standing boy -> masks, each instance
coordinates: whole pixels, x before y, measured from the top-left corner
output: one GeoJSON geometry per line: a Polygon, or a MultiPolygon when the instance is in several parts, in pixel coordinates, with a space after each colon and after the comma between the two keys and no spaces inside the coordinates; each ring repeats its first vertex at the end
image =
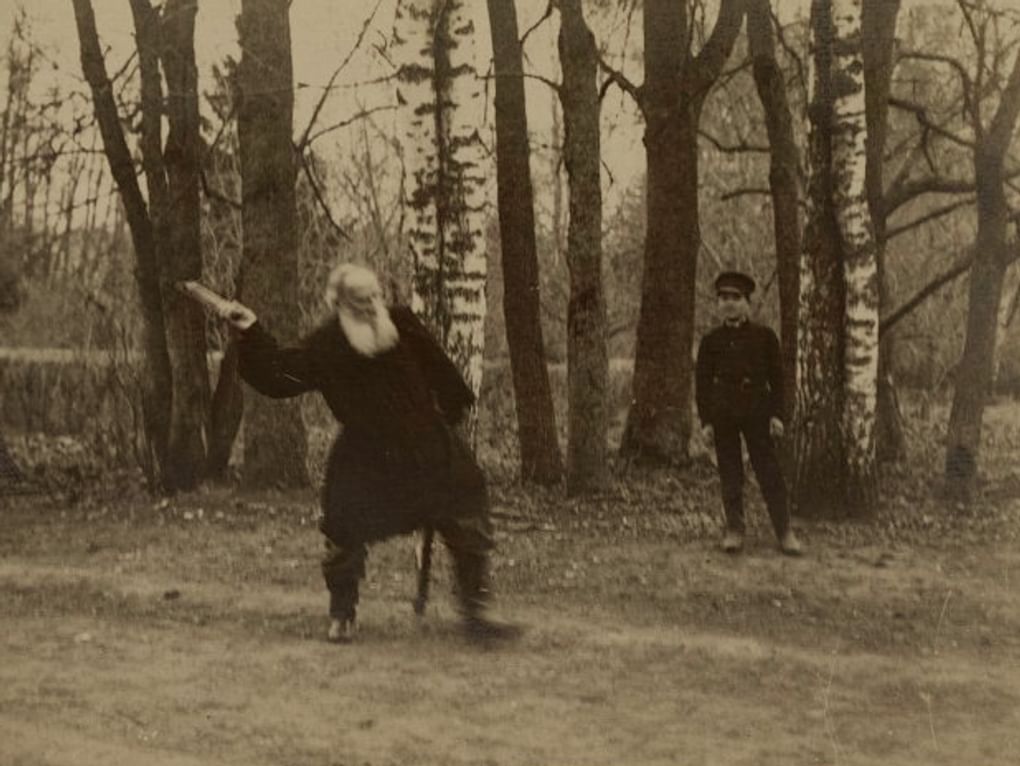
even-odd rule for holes
{"type": "Polygon", "coordinates": [[[726,526],[722,547],[727,553],[737,553],[742,549],[744,532],[743,493],[744,474],[741,441],[743,437],[782,552],[788,555],[800,555],[801,547],[790,526],[786,487],[772,440],[784,434],[782,371],[779,341],[771,328],[749,321],[750,297],[755,288],[755,281],[745,273],[730,271],[719,275],[715,283],[720,325],[704,336],[699,347],[696,368],[696,403],[706,440],[714,442],[720,479],[726,526]]]}

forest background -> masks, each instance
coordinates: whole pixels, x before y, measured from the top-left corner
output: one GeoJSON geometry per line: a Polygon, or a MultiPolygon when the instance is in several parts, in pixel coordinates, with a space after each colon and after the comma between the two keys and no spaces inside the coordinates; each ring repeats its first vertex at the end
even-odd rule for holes
{"type": "MultiPolygon", "coordinates": [[[[1,407],[7,440],[29,470],[48,471],[40,434],[72,436],[74,473],[102,476],[111,467],[145,473],[151,486],[166,485],[146,431],[145,373],[136,356],[146,297],[139,298],[130,226],[94,116],[94,98],[82,73],[74,13],[57,3],[5,4],[9,26],[4,67],[3,237],[0,255],[4,386],[1,407]]],[[[1011,93],[1008,78],[1018,37],[1013,11],[990,3],[877,2],[893,21],[891,87],[883,159],[888,201],[881,223],[884,254],[880,313],[897,324],[882,340],[898,399],[889,418],[877,401],[876,421],[895,420],[893,438],[874,435],[876,453],[902,459],[907,441],[931,451],[929,425],[943,443],[961,360],[970,306],[968,279],[978,233],[977,184],[971,155],[980,138],[968,109],[987,122],[1011,93]]],[[[618,446],[623,467],[638,462],[681,467],[710,455],[686,413],[665,447],[627,438],[627,420],[637,399],[632,379],[648,247],[648,220],[643,119],[632,85],[647,76],[640,3],[582,3],[599,56],[600,274],[606,314],[599,338],[609,371],[603,405],[570,401],[568,331],[571,293],[570,198],[558,38],[561,15],[543,1],[516,4],[523,51],[541,331],[552,384],[558,450],[565,449],[568,483],[576,461],[595,460],[573,487],[603,486],[618,446]],[[572,456],[570,432],[584,432],[572,419],[600,409],[593,431],[609,437],[603,456],[572,456]]],[[[297,332],[321,318],[321,278],[336,260],[359,259],[383,271],[394,296],[410,301],[415,283],[408,251],[408,143],[398,99],[402,61],[395,2],[301,3],[290,7],[296,236],[297,332]]],[[[698,338],[714,322],[712,279],[722,269],[743,268],[758,279],[755,315],[781,329],[781,283],[769,186],[770,136],[755,82],[749,38],[741,28],[717,72],[696,123],[698,229],[680,258],[696,267],[690,337],[698,338]]],[[[235,94],[241,52],[236,25],[240,4],[199,4],[193,28],[201,144],[200,272],[196,275],[227,294],[236,294],[245,249],[235,94]]],[[[540,475],[519,446],[505,314],[500,225],[496,202],[495,87],[489,21],[479,3],[470,8],[482,101],[478,133],[486,163],[482,252],[487,260],[484,359],[478,441],[489,468],[506,477],[540,475]]],[[[782,76],[795,146],[802,224],[805,218],[810,167],[807,110],[811,53],[808,3],[775,3],[768,31],[782,76]]],[[[135,16],[113,3],[98,3],[96,24],[126,135],[141,173],[146,132],[135,16]]],[[[200,476],[216,476],[243,463],[235,434],[240,415],[217,419],[219,360],[229,344],[221,326],[207,324],[209,394],[199,419],[209,432],[200,476]]],[[[1015,330],[1020,280],[1009,256],[996,303],[994,368],[987,384],[990,397],[1020,390],[1020,335],[1015,330]]],[[[334,428],[320,407],[302,403],[313,477],[334,428]]],[[[717,6],[689,4],[690,56],[703,51],[719,23],[717,6]]],[[[1004,162],[1003,195],[1013,200],[1012,138],[1004,162]]],[[[852,516],[862,509],[843,504],[820,513],[852,516]]],[[[675,372],[689,398],[689,367],[675,372]]],[[[789,333],[783,335],[788,354],[797,346],[789,333]]]]}
{"type": "Polygon", "coordinates": [[[16,764],[537,764],[1014,764],[1020,744],[1020,608],[1016,588],[1020,526],[1017,204],[1020,19],[1012,1],[538,0],[472,2],[292,0],[0,0],[0,762],[16,764]],[[411,541],[401,537],[372,547],[353,646],[328,645],[315,490],[336,424],[314,398],[279,406],[240,387],[229,335],[172,289],[174,279],[197,278],[252,305],[280,337],[292,339],[323,317],[322,278],[339,258],[376,266],[391,296],[416,304],[481,394],[473,436],[490,484],[497,549],[491,561],[499,608],[528,629],[516,644],[488,652],[459,640],[448,561],[435,557],[431,603],[419,619],[408,603],[416,588],[411,541]],[[781,555],[757,492],[749,491],[745,555],[722,553],[719,481],[689,405],[695,340],[714,323],[713,277],[725,268],[747,269],[759,283],[752,315],[783,334],[790,411],[783,449],[806,555],[781,555]]]}

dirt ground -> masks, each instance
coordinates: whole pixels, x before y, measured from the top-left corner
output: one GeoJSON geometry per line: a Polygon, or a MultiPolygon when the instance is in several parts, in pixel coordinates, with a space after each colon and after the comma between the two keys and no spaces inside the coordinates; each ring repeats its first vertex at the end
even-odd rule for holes
{"type": "MultiPolygon", "coordinates": [[[[597,764],[693,764],[767,766],[774,764],[1015,764],[1020,747],[1020,555],[1014,534],[934,534],[919,542],[881,541],[866,528],[836,534],[822,526],[801,525],[809,552],[799,561],[778,555],[767,530],[756,521],[746,553],[736,558],[717,552],[713,517],[698,528],[678,526],[669,509],[631,516],[575,505],[541,513],[500,498],[496,505],[500,547],[495,563],[501,613],[528,626],[522,641],[495,650],[469,645],[458,635],[446,555],[438,555],[433,601],[421,622],[412,615],[413,571],[409,538],[381,544],[372,550],[355,645],[339,647],[325,643],[325,595],[319,577],[314,503],[306,496],[240,497],[220,489],[159,504],[140,497],[68,504],[56,497],[0,498],[0,762],[6,766],[210,765],[359,766],[597,764]]],[[[1003,514],[1020,517],[1014,499],[1003,514]]]]}

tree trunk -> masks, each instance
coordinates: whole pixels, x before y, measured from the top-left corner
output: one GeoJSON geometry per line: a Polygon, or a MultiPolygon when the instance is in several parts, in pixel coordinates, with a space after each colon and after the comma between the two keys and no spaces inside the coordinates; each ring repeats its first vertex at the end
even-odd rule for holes
{"type": "Polygon", "coordinates": [[[1007,257],[1009,264],[1004,271],[999,310],[996,325],[996,335],[991,388],[993,394],[998,392],[1002,383],[1009,383],[1001,378],[1002,349],[1008,337],[1017,306],[1018,292],[1020,288],[1020,271],[1013,263],[1012,257],[1007,257]]]}
{"type": "Polygon", "coordinates": [[[678,98],[679,78],[687,60],[687,4],[664,0],[647,0],[644,10],[645,77],[642,94],[647,172],[646,234],[641,299],[637,329],[632,401],[619,450],[626,457],[661,463],[685,459],[690,430],[690,408],[693,331],[693,304],[698,249],[700,242],[697,185],[698,177],[697,126],[703,99],[678,98]]]}
{"type": "MultiPolygon", "coordinates": [[[[821,86],[828,87],[828,75],[815,87],[815,101],[811,106],[811,134],[809,144],[808,213],[801,261],[798,348],[798,369],[792,441],[794,467],[791,498],[794,513],[809,517],[833,516],[842,514],[840,499],[845,495],[845,452],[842,439],[844,334],[843,329],[845,300],[839,237],[831,205],[831,152],[828,139],[817,115],[821,86]]],[[[826,60],[816,53],[817,78],[822,80],[826,60]]]]}
{"type": "Polygon", "coordinates": [[[843,364],[846,378],[846,396],[843,424],[847,461],[847,492],[844,502],[850,515],[869,515],[878,507],[878,489],[875,438],[879,352],[879,296],[877,255],[866,186],[868,140],[861,24],[861,0],[832,0],[832,15],[834,34],[833,67],[833,126],[832,147],[834,203],[842,246],[843,269],[846,286],[845,329],[847,336],[843,364]]]}
{"type": "Polygon", "coordinates": [[[978,230],[974,262],[970,270],[966,332],[963,354],[958,364],[948,430],[945,464],[946,494],[951,499],[966,502],[971,498],[977,474],[984,406],[990,396],[993,374],[997,324],[1002,287],[1008,260],[1006,229],[1008,213],[1002,182],[1002,158],[985,155],[976,159],[978,220],[978,230]]]}
{"type": "Polygon", "coordinates": [[[811,28],[814,63],[813,99],[809,111],[811,121],[809,201],[811,206],[802,265],[802,288],[799,386],[794,440],[795,460],[794,505],[804,515],[863,515],[872,512],[877,502],[874,441],[874,421],[877,392],[878,298],[874,242],[865,192],[866,136],[864,89],[861,55],[859,0],[816,0],[812,7],[811,28]]]}
{"type": "Polygon", "coordinates": [[[9,151],[9,145],[15,143],[9,140],[14,112],[14,105],[16,86],[16,79],[13,75],[13,71],[16,64],[16,56],[14,50],[14,35],[8,39],[5,59],[7,72],[6,83],[5,104],[0,121],[0,232],[8,232],[13,214],[9,200],[11,187],[8,182],[9,170],[14,165],[13,151],[9,151]]]}
{"type": "Polygon", "coordinates": [[[974,160],[978,213],[978,228],[974,262],[970,271],[967,325],[963,353],[958,366],[948,430],[945,464],[945,488],[948,497],[961,501],[969,501],[976,481],[984,406],[990,393],[994,364],[997,320],[1004,276],[1011,259],[1006,240],[1009,211],[1004,188],[1004,161],[1020,112],[1020,54],[1018,54],[996,110],[987,129],[982,129],[980,112],[973,115],[975,134],[979,136],[974,152],[974,160]]]}
{"type": "Polygon", "coordinates": [[[516,13],[513,0],[487,0],[494,56],[495,88],[495,113],[498,199],[504,286],[503,305],[515,399],[522,479],[543,484],[555,484],[561,479],[563,468],[559,449],[540,318],[539,274],[535,233],[534,201],[529,162],[529,151],[523,68],[516,13]]]}
{"type": "Polygon", "coordinates": [[[637,332],[632,402],[621,444],[621,455],[660,465],[685,461],[691,425],[695,280],[700,242],[698,200],[698,158],[697,133],[703,102],[732,48],[743,19],[743,0],[723,0],[714,32],[696,58],[689,55],[687,4],[673,0],[646,0],[644,8],[645,81],[640,90],[640,104],[645,120],[645,141],[647,164],[647,222],[642,293],[637,332]]]}
{"type": "Polygon", "coordinates": [[[558,43],[563,79],[560,92],[564,119],[564,154],[569,183],[569,215],[567,261],[570,274],[570,295],[568,309],[568,391],[569,404],[567,474],[567,491],[571,496],[602,488],[607,478],[606,458],[608,367],[606,336],[606,311],[601,274],[602,249],[601,242],[602,210],[600,171],[599,101],[597,83],[598,55],[593,35],[584,18],[580,0],[560,0],[559,5],[561,20],[558,43]]]}
{"type": "Polygon", "coordinates": [[[398,58],[397,83],[398,116],[404,175],[402,189],[404,194],[402,224],[413,262],[412,308],[440,338],[442,334],[441,324],[437,319],[439,296],[435,276],[439,273],[443,243],[441,239],[442,227],[440,217],[445,211],[436,203],[440,183],[439,160],[440,153],[433,44],[435,17],[433,0],[400,0],[397,5],[394,26],[395,54],[398,58]]]}
{"type": "Polygon", "coordinates": [[[768,0],[749,0],[747,21],[755,84],[763,108],[770,148],[770,165],[769,180],[771,193],[780,305],[780,319],[782,348],[785,422],[791,423],[796,387],[797,359],[797,330],[801,245],[799,152],[795,141],[784,76],[776,59],[770,10],[768,0]]]}
{"type": "Polygon", "coordinates": [[[160,286],[166,341],[171,370],[170,421],[164,482],[169,489],[193,489],[204,475],[208,394],[208,375],[206,370],[204,320],[201,308],[172,289],[173,281],[201,277],[200,218],[197,171],[199,136],[197,96],[197,74],[194,61],[194,5],[182,8],[178,1],[167,5],[166,28],[148,0],[131,0],[139,59],[142,111],[141,150],[149,197],[148,214],[153,228],[156,258],[161,270],[160,286]],[[170,130],[165,151],[162,143],[163,111],[169,114],[170,130]],[[160,69],[162,57],[168,92],[172,94],[165,109],[160,69]],[[198,324],[198,333],[189,330],[189,325],[198,324]]]}
{"type": "MultiPolygon", "coordinates": [[[[295,184],[296,172],[292,136],[293,90],[288,0],[242,0],[238,23],[242,53],[239,69],[238,139],[241,164],[244,284],[242,300],[252,306],[261,319],[281,340],[293,342],[299,330],[295,184]]],[[[305,486],[308,480],[305,462],[307,447],[298,401],[280,402],[259,396],[249,398],[244,427],[245,452],[243,478],[248,486],[305,486]]]]}
{"type": "Polygon", "coordinates": [[[987,230],[978,234],[978,252],[988,254],[977,258],[970,272],[969,304],[964,351],[957,368],[954,395],[949,422],[945,467],[946,494],[951,499],[966,502],[971,498],[977,474],[984,406],[989,396],[994,362],[995,326],[1004,274],[1002,263],[1004,245],[994,241],[997,235],[987,229],[999,228],[994,211],[981,210],[990,206],[979,201],[979,225],[987,230]]]}
{"type": "Polygon", "coordinates": [[[486,204],[484,189],[488,164],[478,131],[483,121],[483,102],[478,80],[473,41],[474,27],[467,5],[455,0],[439,3],[428,0],[405,0],[397,7],[396,36],[402,61],[398,71],[398,92],[404,136],[407,208],[410,215],[404,220],[414,260],[413,309],[431,327],[477,396],[480,390],[483,365],[486,273],[487,265],[484,243],[486,204]]]}
{"type": "MultiPolygon", "coordinates": [[[[552,261],[553,267],[558,267],[565,248],[563,228],[565,220],[563,199],[564,195],[564,190],[562,160],[562,150],[558,151],[553,150],[551,154],[549,171],[552,184],[552,198],[551,225],[553,245],[552,261]]],[[[551,136],[561,136],[562,126],[562,107],[558,93],[550,90],[551,120],[551,136]]]]}
{"type": "Polygon", "coordinates": [[[233,445],[242,420],[244,408],[244,393],[238,373],[239,351],[237,343],[233,340],[228,343],[220,365],[217,385],[212,396],[210,416],[210,436],[206,474],[211,478],[218,479],[224,478],[228,469],[233,445]]]}
{"type": "Polygon", "coordinates": [[[91,0],[73,0],[76,22],[80,44],[83,72],[92,92],[95,112],[108,162],[124,206],[136,256],[135,275],[141,299],[143,360],[142,397],[144,425],[149,451],[147,458],[152,464],[146,467],[152,488],[164,488],[172,390],[170,362],[166,344],[160,285],[161,276],[153,229],[138,183],[131,155],[126,143],[98,38],[91,0]]]}
{"type": "Polygon", "coordinates": [[[167,178],[167,245],[162,263],[164,279],[163,303],[174,390],[171,414],[170,445],[170,468],[175,488],[192,489],[203,478],[205,470],[210,392],[204,312],[200,305],[173,289],[174,281],[202,279],[202,263],[200,224],[201,212],[199,192],[201,143],[194,41],[197,0],[166,0],[160,53],[167,85],[168,131],[164,155],[167,178]]]}
{"type": "Polygon", "coordinates": [[[483,93],[474,40],[476,30],[469,3],[462,0],[443,0],[435,40],[436,77],[439,109],[441,190],[440,206],[444,209],[442,238],[447,259],[440,267],[440,282],[445,310],[443,340],[447,351],[461,369],[476,396],[480,394],[483,373],[486,306],[487,258],[485,238],[488,210],[485,188],[487,179],[493,171],[479,132],[485,120],[483,93]]]}
{"type": "MultiPolygon", "coordinates": [[[[885,266],[885,244],[886,216],[884,208],[883,158],[887,132],[888,103],[894,66],[893,53],[900,0],[863,0],[861,25],[865,86],[867,133],[867,167],[866,178],[867,196],[875,239],[880,309],[888,310],[889,289],[885,266]]],[[[877,455],[882,462],[900,461],[904,456],[906,447],[901,414],[899,410],[891,368],[895,357],[895,334],[884,334],[881,339],[879,350],[878,392],[875,436],[877,455]]]]}

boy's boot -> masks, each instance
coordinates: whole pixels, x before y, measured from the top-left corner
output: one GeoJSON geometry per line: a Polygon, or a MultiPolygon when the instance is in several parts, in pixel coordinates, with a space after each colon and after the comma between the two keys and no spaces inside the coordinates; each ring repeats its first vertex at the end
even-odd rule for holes
{"type": "Polygon", "coordinates": [[[330,621],[326,639],[331,643],[342,644],[351,643],[355,631],[356,617],[356,605],[358,597],[357,581],[352,588],[335,589],[330,591],[330,605],[329,609],[330,621]]]}
{"type": "Polygon", "coordinates": [[[781,536],[779,542],[780,549],[783,554],[789,556],[798,556],[802,555],[802,547],[800,542],[794,533],[792,529],[788,528],[781,536]]]}
{"type": "Polygon", "coordinates": [[[726,529],[722,543],[722,548],[724,552],[731,554],[737,554],[743,549],[743,532],[732,529],[726,529]]]}

